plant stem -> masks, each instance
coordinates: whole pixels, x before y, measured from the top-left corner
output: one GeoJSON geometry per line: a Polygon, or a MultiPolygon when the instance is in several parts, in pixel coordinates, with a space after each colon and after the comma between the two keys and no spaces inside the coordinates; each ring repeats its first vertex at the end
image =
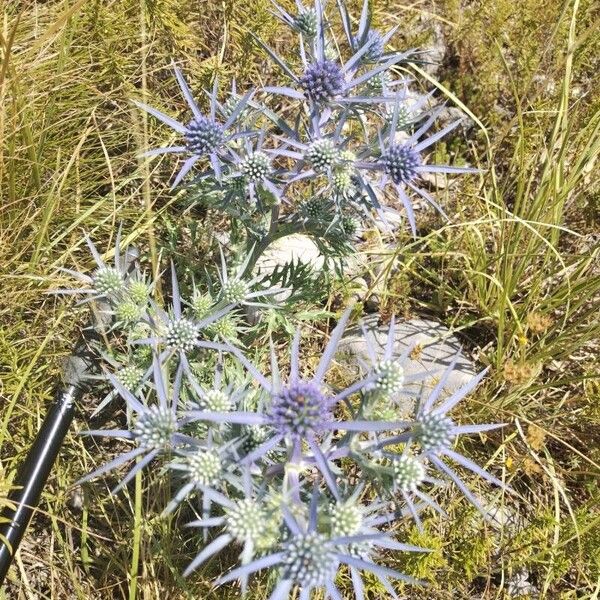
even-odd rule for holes
{"type": "Polygon", "coordinates": [[[247,247],[247,252],[252,252],[252,256],[247,265],[243,275],[245,277],[249,276],[252,272],[258,260],[271,244],[278,239],[297,233],[302,228],[296,223],[285,223],[279,219],[280,209],[280,205],[276,204],[271,210],[271,214],[269,230],[260,242],[256,243],[251,246],[249,241],[247,247]]]}
{"type": "Polygon", "coordinates": [[[133,544],[130,571],[130,581],[128,599],[135,600],[137,595],[137,587],[141,539],[142,513],[142,474],[140,470],[135,476],[134,519],[133,544]]]}

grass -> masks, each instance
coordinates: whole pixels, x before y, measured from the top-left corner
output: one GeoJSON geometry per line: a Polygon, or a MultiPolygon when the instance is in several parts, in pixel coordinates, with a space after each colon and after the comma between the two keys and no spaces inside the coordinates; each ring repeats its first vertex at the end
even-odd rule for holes
{"type": "MultiPolygon", "coordinates": [[[[452,105],[467,108],[474,121],[469,146],[459,140],[437,151],[478,161],[485,172],[480,179],[437,191],[453,217],[449,224],[431,218],[418,241],[402,240],[394,252],[370,244],[371,262],[382,265],[383,311],[433,315],[452,326],[481,362],[493,366],[489,382],[472,400],[465,418],[502,418],[513,423],[504,436],[472,441],[465,450],[503,470],[520,491],[518,499],[496,499],[502,509],[519,521],[498,531],[485,527],[460,498],[448,489],[441,500],[453,521],[428,520],[424,537],[407,530],[406,535],[436,552],[400,565],[433,582],[428,591],[410,590],[410,598],[497,598],[499,584],[525,568],[545,598],[597,598],[600,593],[600,515],[598,508],[600,393],[598,362],[600,272],[598,266],[598,159],[600,147],[600,90],[593,84],[598,68],[597,14],[592,1],[525,0],[517,6],[508,0],[466,3],[444,0],[437,4],[377,2],[376,20],[403,24],[397,45],[431,44],[438,35],[449,49],[440,70],[427,76],[452,105]]],[[[88,231],[101,248],[110,248],[119,222],[156,273],[162,267],[172,227],[179,214],[178,198],[166,189],[174,163],[165,160],[148,163],[136,157],[157,135],[154,124],[132,109],[131,98],[148,98],[156,105],[175,112],[184,109],[166,69],[172,57],[184,63],[199,89],[216,75],[260,84],[275,75],[248,33],[254,31],[285,52],[286,38],[275,38],[266,0],[250,3],[231,0],[218,4],[170,0],[51,0],[47,2],[0,0],[4,17],[0,29],[0,273],[1,489],[8,485],[39,426],[59,373],[85,315],[45,292],[61,284],[55,268],[89,265],[81,234],[88,231]]],[[[108,497],[102,485],[74,491],[71,484],[115,449],[80,439],[73,432],[68,438],[12,571],[5,598],[236,598],[235,589],[211,592],[208,569],[186,582],[178,575],[193,549],[179,527],[158,518],[164,500],[146,478],[137,480],[131,496],[108,497]]],[[[372,584],[370,598],[383,597],[372,584]]],[[[267,597],[261,586],[252,598],[267,597]]],[[[206,231],[219,224],[205,222],[206,231]]]]}

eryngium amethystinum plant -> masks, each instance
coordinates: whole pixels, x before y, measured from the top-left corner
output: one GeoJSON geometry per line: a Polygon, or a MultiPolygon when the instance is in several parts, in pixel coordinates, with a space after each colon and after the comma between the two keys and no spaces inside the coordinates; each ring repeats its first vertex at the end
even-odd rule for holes
{"type": "Polygon", "coordinates": [[[111,489],[115,494],[149,467],[173,492],[162,513],[193,511],[197,517],[188,524],[199,551],[183,572],[188,577],[227,546],[239,549],[239,563],[216,579],[216,586],[239,580],[243,594],[252,587],[252,574],[268,568],[271,600],[293,597],[309,600],[315,589],[336,600],[342,598],[337,573],[347,571],[355,597],[365,598],[364,573],[379,580],[390,598],[397,598],[394,581],[423,584],[384,564],[390,552],[427,552],[397,539],[396,524],[406,518],[421,528],[423,510],[446,515],[434,497],[437,487],[452,481],[487,519],[487,510],[454,469],[457,464],[506,491],[506,484],[455,450],[458,436],[487,432],[503,424],[459,424],[452,412],[457,403],[477,388],[485,370],[447,397],[444,392],[456,362],[438,373],[439,380],[432,390],[423,385],[430,373],[407,374],[404,367],[411,348],[399,356],[394,350],[395,324],[392,318],[383,355],[369,345],[369,358],[354,379],[340,388],[330,374],[352,310],[343,311],[312,371],[303,350],[301,331],[296,329],[280,370],[282,355],[271,342],[268,368],[248,354],[263,312],[280,309],[289,289],[270,284],[256,264],[261,256],[278,239],[300,232],[313,237],[324,256],[355,251],[358,233],[377,216],[383,219],[401,205],[413,235],[418,231],[411,198],[418,195],[439,208],[419,180],[426,173],[473,173],[473,168],[432,164],[426,151],[459,124],[451,123],[433,133],[440,112],[431,95],[415,94],[402,74],[420,55],[417,51],[395,52],[387,48],[395,30],[382,33],[372,29],[368,0],[356,21],[341,0],[327,15],[320,1],[308,6],[298,1],[294,13],[273,2],[273,12],[298,37],[299,60],[287,60],[256,39],[286,78],[282,85],[238,92],[235,82],[224,97],[216,80],[211,91],[195,96],[179,68],[174,75],[187,106],[186,114],[177,119],[144,103],[135,103],[180,136],[175,145],[149,150],[146,155],[173,154],[184,158],[172,186],[184,188],[181,195],[228,215],[234,230],[245,234],[215,245],[202,264],[186,264],[180,279],[171,264],[168,301],[134,262],[126,266],[117,240],[113,267],[88,240],[97,267],[90,276],[69,270],[86,287],[60,291],[100,302],[112,317],[115,344],[101,349],[110,390],[93,413],[120,402],[123,409],[119,428],[88,430],[85,434],[118,439],[132,447],[81,479],[87,481],[130,467],[111,489]],[[338,14],[346,40],[335,40],[332,18],[338,14]],[[416,404],[412,414],[401,408],[408,397],[416,404]]]}

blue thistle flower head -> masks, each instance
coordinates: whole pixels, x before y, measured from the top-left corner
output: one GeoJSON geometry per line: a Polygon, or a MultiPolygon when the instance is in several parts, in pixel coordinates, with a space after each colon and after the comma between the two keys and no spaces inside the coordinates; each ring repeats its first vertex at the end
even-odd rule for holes
{"type": "Polygon", "coordinates": [[[413,430],[414,438],[424,452],[433,452],[451,448],[454,440],[454,436],[453,432],[455,425],[451,418],[440,414],[426,413],[418,417],[413,430]]]}
{"type": "Polygon", "coordinates": [[[394,483],[402,492],[415,492],[420,485],[425,481],[426,475],[426,469],[421,459],[410,453],[404,453],[393,460],[394,483]]]}
{"type": "Polygon", "coordinates": [[[92,276],[92,281],[95,289],[102,295],[115,295],[124,290],[125,286],[123,275],[118,269],[108,266],[96,268],[92,276]]]}
{"type": "Polygon", "coordinates": [[[414,456],[405,452],[402,457],[392,456],[395,470],[400,464],[407,475],[408,464],[418,470],[415,459],[421,462],[427,461],[443,475],[453,480],[465,496],[486,517],[486,512],[461,478],[443,459],[448,459],[473,472],[487,481],[504,489],[510,490],[506,484],[483,469],[474,462],[453,449],[455,441],[459,435],[464,434],[485,432],[503,427],[504,424],[457,425],[448,414],[461,400],[474,390],[486,374],[487,370],[483,371],[447,397],[442,400],[443,392],[459,358],[460,352],[448,366],[437,384],[429,394],[420,399],[414,422],[406,424],[404,432],[378,442],[375,447],[380,448],[397,444],[414,444],[419,456],[414,456]]]}
{"type": "Polygon", "coordinates": [[[279,434],[286,437],[303,439],[308,435],[318,434],[321,430],[321,425],[331,419],[330,405],[332,401],[321,390],[318,384],[313,381],[300,381],[292,382],[284,387],[273,396],[270,411],[270,424],[279,434]]]}
{"type": "Polygon", "coordinates": [[[139,416],[132,431],[134,438],[141,447],[152,450],[166,450],[171,447],[173,435],[177,430],[178,426],[176,418],[169,406],[151,405],[142,413],[139,416]]]}
{"type": "Polygon", "coordinates": [[[150,324],[154,330],[155,335],[137,340],[137,344],[154,346],[161,345],[183,357],[198,348],[214,348],[214,344],[203,339],[203,334],[214,323],[229,313],[233,309],[233,304],[221,303],[211,306],[204,318],[197,319],[194,313],[197,307],[192,300],[192,315],[183,314],[183,302],[180,294],[179,287],[174,265],[171,265],[172,297],[172,309],[169,314],[153,303],[151,313],[148,317],[150,324]]]}
{"type": "Polygon", "coordinates": [[[419,152],[408,144],[392,144],[381,157],[381,161],[384,166],[385,173],[389,175],[392,180],[395,184],[401,184],[411,182],[418,174],[418,169],[422,164],[422,158],[419,152]]]}
{"type": "Polygon", "coordinates": [[[304,73],[299,80],[300,85],[309,98],[316,102],[327,102],[342,94],[345,86],[345,79],[343,70],[339,65],[330,60],[321,60],[307,66],[304,73]]]}
{"type": "MultiPolygon", "coordinates": [[[[240,578],[244,583],[249,575],[264,568],[278,567],[280,576],[271,597],[280,600],[285,600],[295,589],[299,589],[302,598],[309,598],[312,591],[322,589],[331,597],[336,599],[342,597],[334,582],[340,565],[348,565],[353,575],[353,581],[357,591],[364,588],[359,571],[368,571],[380,580],[388,591],[395,595],[387,579],[390,577],[414,583],[419,582],[399,572],[372,562],[368,556],[357,555],[356,550],[357,544],[369,544],[375,548],[386,548],[405,551],[419,552],[425,550],[418,547],[400,543],[375,528],[370,528],[355,535],[333,536],[318,529],[318,488],[314,489],[311,502],[309,522],[306,527],[301,526],[289,507],[283,505],[282,510],[286,526],[289,532],[278,550],[272,553],[242,565],[216,581],[218,585],[240,578]]],[[[386,514],[382,520],[390,519],[386,514]]],[[[378,523],[378,519],[373,519],[372,523],[378,523]]]]}
{"type": "Polygon", "coordinates": [[[312,40],[318,34],[320,25],[319,20],[320,16],[316,8],[306,7],[298,0],[296,0],[297,11],[297,15],[292,15],[273,0],[271,1],[275,9],[274,14],[290,28],[304,36],[308,40],[312,40]]]}
{"type": "Polygon", "coordinates": [[[240,165],[240,170],[246,179],[253,183],[257,183],[262,181],[269,176],[272,171],[272,163],[270,158],[262,151],[257,151],[252,153],[243,160],[240,165]]]}
{"type": "Polygon", "coordinates": [[[193,155],[202,156],[207,156],[215,152],[221,145],[225,138],[225,134],[223,126],[216,121],[209,118],[201,114],[191,120],[186,127],[185,138],[188,151],[193,155]]]}
{"type": "Polygon", "coordinates": [[[176,317],[171,319],[166,323],[164,337],[166,347],[186,353],[194,349],[198,345],[200,334],[200,328],[198,324],[192,320],[185,317],[176,317]]]}
{"type": "Polygon", "coordinates": [[[222,164],[229,165],[234,160],[229,145],[239,138],[248,136],[251,132],[241,131],[234,126],[247,105],[254,91],[248,92],[232,106],[230,101],[225,107],[217,101],[218,82],[216,79],[211,94],[209,94],[210,108],[206,114],[200,110],[183,75],[178,68],[174,67],[176,78],[182,93],[192,113],[192,118],[184,124],[150,106],[140,102],[134,102],[137,106],[168,126],[183,137],[184,145],[153,149],[145,153],[149,157],[165,154],[183,154],[187,157],[173,183],[172,187],[176,187],[192,169],[200,159],[207,159],[210,166],[210,174],[218,180],[222,179],[222,164]],[[223,115],[224,121],[220,121],[216,114],[223,115]]]}
{"type": "Polygon", "coordinates": [[[96,266],[91,275],[64,268],[58,268],[63,272],[83,283],[85,287],[79,288],[59,289],[50,293],[70,295],[82,295],[87,297],[81,302],[87,302],[102,299],[108,300],[112,307],[126,299],[129,285],[137,276],[136,270],[130,268],[128,256],[129,248],[121,249],[121,232],[120,227],[116,237],[114,253],[114,260],[112,265],[106,263],[89,237],[85,235],[85,240],[95,262],[96,266]]]}
{"type": "Polygon", "coordinates": [[[306,158],[311,164],[314,170],[318,173],[327,172],[339,162],[341,158],[341,154],[336,145],[334,140],[327,138],[314,140],[308,147],[306,153],[306,158]]]}

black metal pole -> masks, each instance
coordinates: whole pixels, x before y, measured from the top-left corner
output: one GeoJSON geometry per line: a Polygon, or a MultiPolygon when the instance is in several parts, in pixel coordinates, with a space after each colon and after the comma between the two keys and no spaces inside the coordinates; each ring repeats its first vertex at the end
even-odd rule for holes
{"type": "Polygon", "coordinates": [[[11,563],[15,552],[19,545],[39,500],[42,491],[74,415],[74,403],[81,394],[80,388],[73,385],[59,391],[44,420],[37,437],[19,471],[16,482],[17,489],[8,497],[15,510],[9,507],[3,511],[0,527],[0,585],[2,585],[11,563]]]}
{"type": "Polygon", "coordinates": [[[85,377],[89,372],[94,360],[92,356],[82,349],[83,344],[79,347],[80,353],[72,356],[68,359],[65,371],[65,382],[61,385],[24,462],[20,466],[15,482],[16,488],[9,496],[9,505],[3,510],[0,525],[0,586],[2,585],[15,554],[39,501],[42,492],[75,413],[75,405],[85,391],[85,377]]]}

